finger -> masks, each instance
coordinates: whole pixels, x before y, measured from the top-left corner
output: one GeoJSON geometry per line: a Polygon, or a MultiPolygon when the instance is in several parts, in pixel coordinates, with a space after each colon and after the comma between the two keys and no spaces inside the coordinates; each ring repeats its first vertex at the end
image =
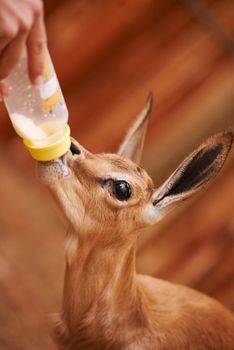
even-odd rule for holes
{"type": "Polygon", "coordinates": [[[27,41],[28,61],[29,76],[33,84],[37,85],[42,83],[43,79],[43,73],[46,54],[47,42],[46,37],[46,33],[43,19],[42,15],[35,18],[35,21],[30,34],[27,41]]]}
{"type": "Polygon", "coordinates": [[[1,80],[7,77],[10,73],[13,68],[16,64],[20,57],[26,39],[25,35],[21,34],[19,34],[2,52],[0,56],[0,80],[1,80]]]}
{"type": "Polygon", "coordinates": [[[23,33],[28,35],[30,31],[34,21],[35,13],[34,14],[35,11],[25,3],[20,4],[20,6],[15,6],[14,1],[12,2],[11,11],[11,16],[17,24],[18,32],[23,33]]]}
{"type": "Polygon", "coordinates": [[[12,40],[9,38],[7,38],[3,36],[1,36],[0,39],[0,52],[3,51],[10,42],[12,40]]]}
{"type": "Polygon", "coordinates": [[[4,13],[3,11],[2,16],[3,16],[3,20],[1,21],[0,34],[0,52],[6,48],[7,46],[18,34],[19,29],[17,23],[16,19],[8,13],[4,13]]]}
{"type": "Polygon", "coordinates": [[[7,97],[9,94],[9,90],[7,86],[2,82],[0,80],[0,99],[1,101],[1,97],[7,97]]]}

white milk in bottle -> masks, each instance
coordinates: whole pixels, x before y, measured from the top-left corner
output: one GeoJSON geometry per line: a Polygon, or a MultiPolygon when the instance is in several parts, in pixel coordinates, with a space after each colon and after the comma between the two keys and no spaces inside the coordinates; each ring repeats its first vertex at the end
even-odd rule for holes
{"type": "Polygon", "coordinates": [[[44,70],[44,82],[39,86],[33,86],[28,75],[28,67],[26,51],[24,51],[18,63],[11,73],[4,81],[10,91],[9,97],[4,97],[4,101],[14,128],[18,135],[24,139],[24,143],[31,153],[33,157],[39,160],[50,160],[60,156],[68,150],[70,143],[68,128],[67,124],[68,118],[68,112],[55,71],[48,52],[46,56],[44,70]],[[53,151],[48,153],[47,149],[51,150],[53,147],[53,151]],[[60,146],[62,141],[63,147],[60,146]]]}

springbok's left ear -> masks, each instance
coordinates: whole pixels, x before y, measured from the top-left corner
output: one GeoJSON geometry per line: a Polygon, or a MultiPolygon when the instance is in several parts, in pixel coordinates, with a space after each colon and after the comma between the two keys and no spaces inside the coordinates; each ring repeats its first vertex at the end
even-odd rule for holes
{"type": "Polygon", "coordinates": [[[134,123],[128,132],[126,136],[117,153],[122,156],[129,159],[138,164],[140,164],[141,159],[144,145],[145,137],[147,129],[148,123],[148,117],[152,107],[153,97],[151,93],[148,98],[145,106],[141,112],[137,117],[134,123]]]}
{"type": "Polygon", "coordinates": [[[145,223],[152,224],[158,221],[166,213],[168,208],[173,204],[186,198],[205,186],[219,173],[227,157],[233,142],[233,134],[230,130],[230,132],[221,133],[211,137],[185,159],[181,164],[162,186],[154,192],[149,202],[144,210],[144,214],[143,215],[145,223]]]}

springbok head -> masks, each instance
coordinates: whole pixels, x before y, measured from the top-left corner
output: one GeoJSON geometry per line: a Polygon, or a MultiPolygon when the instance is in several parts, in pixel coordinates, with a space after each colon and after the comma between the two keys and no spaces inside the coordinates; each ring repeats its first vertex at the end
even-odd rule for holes
{"type": "Polygon", "coordinates": [[[217,134],[209,138],[188,156],[159,188],[155,188],[152,180],[140,165],[149,114],[152,106],[152,96],[150,96],[145,106],[130,129],[116,154],[92,154],[72,138],[71,149],[61,158],[54,161],[38,163],[38,172],[40,180],[48,186],[57,199],[73,229],[84,237],[95,237],[104,244],[129,240],[135,237],[136,230],[145,226],[153,224],[160,220],[170,207],[195,193],[207,185],[220,171],[231,148],[234,134],[230,131],[217,134]]]}

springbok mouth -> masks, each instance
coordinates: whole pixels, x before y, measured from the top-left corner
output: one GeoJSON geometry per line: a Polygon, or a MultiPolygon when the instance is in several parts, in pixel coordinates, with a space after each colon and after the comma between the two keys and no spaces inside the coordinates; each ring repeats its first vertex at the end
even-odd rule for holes
{"type": "Polygon", "coordinates": [[[47,185],[53,184],[60,179],[69,175],[70,171],[66,163],[66,157],[64,156],[61,158],[57,158],[59,159],[43,162],[45,161],[41,162],[42,161],[37,162],[37,173],[39,180],[43,183],[47,185]]]}
{"type": "Polygon", "coordinates": [[[70,171],[69,167],[67,163],[69,158],[75,156],[82,154],[78,146],[72,141],[71,144],[70,149],[66,154],[59,158],[54,160],[44,162],[40,162],[40,160],[37,164],[37,173],[39,178],[41,182],[48,185],[54,183],[60,179],[69,175],[70,171]]]}

